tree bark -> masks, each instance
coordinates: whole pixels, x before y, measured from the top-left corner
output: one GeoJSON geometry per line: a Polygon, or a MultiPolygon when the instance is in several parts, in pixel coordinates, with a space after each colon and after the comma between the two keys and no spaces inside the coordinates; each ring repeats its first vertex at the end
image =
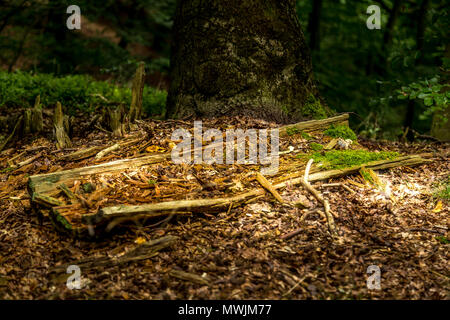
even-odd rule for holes
{"type": "Polygon", "coordinates": [[[167,107],[167,117],[186,118],[196,116],[211,117],[223,115],[245,115],[283,122],[325,117],[331,113],[321,100],[313,77],[311,59],[309,51],[295,11],[295,0],[214,0],[208,1],[187,0],[178,1],[174,25],[174,37],[171,60],[171,86],[169,92],[167,107]]]}

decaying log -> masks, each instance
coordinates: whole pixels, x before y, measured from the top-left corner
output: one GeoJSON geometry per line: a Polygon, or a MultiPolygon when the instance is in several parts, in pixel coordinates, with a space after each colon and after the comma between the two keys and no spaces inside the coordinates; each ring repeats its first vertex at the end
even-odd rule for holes
{"type": "Polygon", "coordinates": [[[133,81],[132,90],[132,99],[130,107],[129,114],[128,118],[131,123],[135,121],[140,119],[142,114],[142,107],[143,95],[145,75],[145,62],[140,62],[135,74],[133,81]]]}
{"type": "Polygon", "coordinates": [[[295,133],[303,131],[308,132],[327,129],[331,124],[341,124],[348,125],[349,114],[343,114],[337,116],[325,119],[317,120],[306,121],[284,126],[279,128],[279,136],[281,137],[285,136],[290,135],[290,132],[295,133]]]}
{"type": "MultiPolygon", "coordinates": [[[[134,219],[135,216],[148,217],[169,215],[173,212],[190,212],[194,213],[215,212],[224,211],[228,209],[231,203],[235,207],[257,197],[264,195],[266,191],[263,187],[248,192],[231,197],[224,198],[172,201],[132,206],[124,205],[101,208],[97,213],[82,216],[83,222],[87,225],[103,224],[115,219],[119,218],[125,221],[134,219]]],[[[346,169],[324,171],[309,175],[308,182],[324,180],[331,178],[335,178],[349,174],[357,173],[361,167],[379,169],[383,169],[407,165],[414,165],[427,162],[428,161],[417,156],[408,156],[393,160],[385,160],[368,163],[364,165],[356,166],[346,169]]],[[[301,177],[292,179],[273,185],[274,190],[284,188],[288,185],[292,186],[301,184],[306,188],[308,188],[304,181],[305,177],[301,177]]],[[[332,217],[329,208],[322,196],[317,192],[315,196],[320,202],[324,204],[327,218],[333,223],[332,217]]],[[[332,231],[336,229],[331,226],[332,231]]]]}
{"type": "Polygon", "coordinates": [[[56,206],[60,206],[63,204],[57,199],[47,196],[36,193],[34,195],[33,193],[32,200],[33,202],[45,207],[51,208],[56,206]]]}
{"type": "Polygon", "coordinates": [[[56,140],[56,145],[58,149],[71,148],[72,144],[68,135],[68,129],[67,131],[68,123],[68,118],[63,114],[62,109],[61,103],[57,102],[54,114],[54,120],[53,124],[54,128],[54,133],[56,140]]]}
{"type": "Polygon", "coordinates": [[[116,257],[105,256],[85,258],[81,260],[58,266],[50,270],[50,273],[66,273],[67,267],[70,265],[75,265],[79,266],[81,270],[89,270],[99,268],[121,265],[130,262],[144,260],[157,256],[158,252],[174,244],[178,239],[178,237],[170,235],[146,242],[123,254],[116,257]]]}
{"type": "Polygon", "coordinates": [[[124,159],[92,166],[50,173],[31,176],[28,183],[29,189],[32,195],[35,192],[46,195],[53,195],[59,193],[58,186],[63,183],[68,185],[77,179],[95,174],[100,174],[114,172],[133,168],[137,168],[146,165],[161,162],[169,158],[171,154],[157,154],[155,155],[150,155],[134,159],[124,159]]]}

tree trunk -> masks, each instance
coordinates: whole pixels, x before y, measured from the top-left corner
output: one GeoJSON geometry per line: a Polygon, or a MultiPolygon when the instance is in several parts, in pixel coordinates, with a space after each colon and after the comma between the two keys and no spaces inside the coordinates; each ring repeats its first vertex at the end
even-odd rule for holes
{"type": "Polygon", "coordinates": [[[167,117],[184,118],[195,116],[213,117],[223,115],[247,115],[282,122],[325,117],[331,113],[321,100],[313,78],[311,59],[295,10],[295,0],[213,0],[205,2],[190,0],[178,1],[175,18],[174,37],[171,60],[171,74],[172,80],[167,103],[167,117]]]}

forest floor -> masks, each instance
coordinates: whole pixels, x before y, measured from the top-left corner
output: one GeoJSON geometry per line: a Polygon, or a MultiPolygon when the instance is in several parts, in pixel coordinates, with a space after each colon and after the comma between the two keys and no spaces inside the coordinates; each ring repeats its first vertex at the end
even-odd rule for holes
{"type": "MultiPolygon", "coordinates": [[[[177,127],[193,128],[192,122],[174,121],[141,121],[138,129],[128,135],[128,139],[138,139],[136,144],[121,148],[98,160],[93,157],[78,161],[64,161],[61,156],[89,146],[108,146],[115,142],[108,133],[83,127],[83,119],[79,121],[71,149],[57,151],[50,132],[38,138],[27,137],[0,153],[0,299],[449,299],[450,280],[449,265],[449,207],[447,202],[436,199],[433,193],[439,182],[447,179],[450,171],[449,153],[450,145],[442,143],[407,143],[359,140],[359,146],[369,150],[395,151],[405,155],[432,152],[441,154],[428,163],[413,167],[402,167],[377,171],[380,178],[389,183],[389,195],[366,184],[358,174],[312,184],[329,202],[332,211],[337,215],[335,222],[341,241],[337,241],[330,236],[325,218],[313,210],[322,206],[301,186],[289,186],[279,192],[287,204],[277,202],[269,192],[249,203],[213,214],[196,214],[157,219],[147,223],[136,221],[119,226],[97,240],[76,239],[58,231],[48,219],[40,217],[33,209],[27,186],[29,176],[135,157],[143,153],[169,151],[171,131],[177,127]],[[104,256],[111,257],[130,250],[143,242],[168,235],[178,236],[176,244],[162,250],[151,258],[118,265],[101,265],[87,269],[81,268],[82,288],[70,290],[66,285],[67,273],[54,274],[54,267],[71,264],[86,258],[104,256]],[[371,265],[379,266],[381,273],[381,290],[367,289],[368,269],[371,265]],[[15,157],[14,164],[32,158],[31,163],[11,170],[9,160],[15,157]],[[174,275],[173,269],[197,276],[189,279],[174,275]],[[300,199],[309,208],[301,209],[288,204],[300,199]],[[343,183],[347,188],[322,186],[326,182],[343,183]],[[300,232],[285,240],[285,235],[300,228],[300,232]]],[[[150,165],[141,173],[154,178],[157,188],[138,190],[126,183],[134,179],[131,171],[91,181],[99,186],[104,181],[110,188],[103,195],[103,202],[134,204],[182,199],[214,198],[230,192],[220,186],[228,180],[235,192],[257,188],[258,182],[249,178],[249,173],[257,169],[241,165],[225,166],[179,166],[168,162],[150,165]],[[205,187],[201,181],[216,182],[210,187],[205,187]]],[[[223,128],[230,126],[245,128],[262,128],[276,125],[243,118],[204,120],[204,127],[223,128]]],[[[318,133],[309,140],[297,135],[285,138],[280,144],[280,152],[292,146],[307,153],[311,142],[326,143],[327,139],[318,133]]],[[[304,166],[297,169],[301,175],[304,166]]]]}

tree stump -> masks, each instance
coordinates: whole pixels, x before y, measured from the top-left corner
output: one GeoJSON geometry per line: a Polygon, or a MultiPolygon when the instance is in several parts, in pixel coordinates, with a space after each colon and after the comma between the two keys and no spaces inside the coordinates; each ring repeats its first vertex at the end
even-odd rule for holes
{"type": "Polygon", "coordinates": [[[31,111],[31,128],[30,128],[32,133],[38,133],[43,131],[43,119],[42,106],[40,103],[40,96],[39,94],[36,98],[35,102],[34,107],[31,111]]]}
{"type": "Polygon", "coordinates": [[[58,101],[55,109],[53,127],[54,125],[54,133],[56,140],[56,145],[58,149],[68,148],[72,146],[70,138],[69,138],[67,129],[68,125],[68,117],[63,114],[61,103],[58,101]]]}
{"type": "Polygon", "coordinates": [[[31,133],[38,133],[42,131],[43,131],[43,119],[42,108],[40,102],[40,96],[39,94],[36,98],[34,106],[32,109],[26,109],[24,112],[23,118],[24,122],[23,125],[22,134],[25,135],[31,133]]]}
{"type": "Polygon", "coordinates": [[[116,108],[109,108],[108,113],[108,124],[113,134],[113,136],[117,137],[121,137],[124,135],[125,131],[125,126],[123,122],[124,118],[123,113],[124,115],[123,109],[122,107],[118,107],[116,108]]]}
{"type": "Polygon", "coordinates": [[[140,62],[136,72],[133,80],[132,91],[132,99],[129,112],[129,119],[130,123],[134,122],[136,119],[140,119],[142,114],[142,108],[143,94],[145,75],[145,62],[140,62]]]}

